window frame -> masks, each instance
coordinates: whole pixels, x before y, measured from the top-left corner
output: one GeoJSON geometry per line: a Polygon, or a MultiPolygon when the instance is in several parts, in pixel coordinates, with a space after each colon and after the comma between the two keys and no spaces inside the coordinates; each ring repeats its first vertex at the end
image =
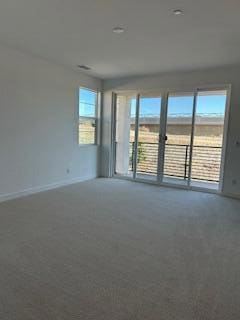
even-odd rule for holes
{"type": "Polygon", "coordinates": [[[78,145],[81,146],[94,146],[98,145],[99,129],[99,92],[96,90],[82,86],[79,86],[78,89],[78,145]],[[95,115],[93,116],[81,116],[80,111],[80,105],[81,101],[80,94],[81,89],[86,90],[92,92],[96,94],[95,103],[95,115]],[[95,123],[94,142],[92,143],[80,143],[80,132],[79,127],[80,129],[80,123],[79,123],[81,119],[88,121],[86,120],[92,121],[95,123]]]}

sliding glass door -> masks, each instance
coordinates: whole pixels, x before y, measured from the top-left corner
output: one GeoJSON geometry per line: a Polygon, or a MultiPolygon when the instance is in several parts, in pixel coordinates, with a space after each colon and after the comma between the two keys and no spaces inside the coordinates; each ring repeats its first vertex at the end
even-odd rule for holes
{"type": "Polygon", "coordinates": [[[138,126],[137,135],[137,143],[136,150],[137,148],[136,171],[136,177],[142,179],[157,180],[158,174],[159,140],[160,123],[161,103],[161,95],[156,95],[151,94],[147,95],[140,95],[139,98],[138,126]]]}
{"type": "Polygon", "coordinates": [[[193,93],[170,93],[168,97],[167,107],[166,126],[165,151],[164,154],[164,165],[163,180],[164,182],[182,184],[188,185],[190,173],[190,159],[191,147],[190,149],[191,142],[193,123],[194,95],[193,93]]]}
{"type": "Polygon", "coordinates": [[[204,90],[197,89],[189,92],[171,92],[155,93],[124,95],[117,95],[116,104],[116,134],[115,147],[116,157],[115,174],[131,177],[140,180],[154,181],[158,183],[177,184],[212,189],[219,189],[219,183],[221,179],[221,173],[223,142],[224,128],[227,98],[227,90],[218,89],[204,90]]]}
{"type": "Polygon", "coordinates": [[[226,109],[227,95],[227,90],[204,90],[202,91],[198,91],[196,98],[196,104],[192,150],[191,183],[192,186],[205,187],[213,189],[218,189],[220,180],[222,154],[223,144],[224,126],[226,109]]]}

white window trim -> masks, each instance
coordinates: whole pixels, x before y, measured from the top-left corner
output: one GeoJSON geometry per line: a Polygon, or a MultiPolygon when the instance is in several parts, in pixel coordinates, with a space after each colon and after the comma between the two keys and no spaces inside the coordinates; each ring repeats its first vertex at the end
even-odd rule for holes
{"type": "Polygon", "coordinates": [[[89,88],[81,86],[79,87],[78,88],[78,143],[79,147],[92,146],[96,146],[100,143],[98,143],[99,139],[99,97],[99,92],[90,88],[89,88]],[[81,116],[80,113],[80,90],[83,89],[89,91],[90,91],[96,94],[95,105],[95,116],[92,117],[88,116],[81,116]],[[79,121],[81,119],[90,120],[95,122],[95,128],[94,139],[94,143],[80,143],[79,121]]]}

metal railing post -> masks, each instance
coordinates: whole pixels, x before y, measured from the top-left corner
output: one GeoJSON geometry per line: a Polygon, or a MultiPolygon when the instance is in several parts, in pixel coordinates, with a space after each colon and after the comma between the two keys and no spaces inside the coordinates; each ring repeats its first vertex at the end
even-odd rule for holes
{"type": "Polygon", "coordinates": [[[186,145],[185,153],[185,157],[184,170],[184,180],[186,180],[187,176],[187,170],[188,164],[187,163],[188,155],[188,151],[189,145],[186,145]]]}

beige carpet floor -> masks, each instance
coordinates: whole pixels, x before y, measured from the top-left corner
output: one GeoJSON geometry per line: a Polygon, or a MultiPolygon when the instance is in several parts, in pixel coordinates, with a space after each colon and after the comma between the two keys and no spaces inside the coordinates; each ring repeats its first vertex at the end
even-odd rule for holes
{"type": "Polygon", "coordinates": [[[153,186],[114,179],[97,179],[86,182],[14,200],[0,204],[0,320],[7,320],[143,320],[240,320],[240,202],[215,195],[153,186]]]}

